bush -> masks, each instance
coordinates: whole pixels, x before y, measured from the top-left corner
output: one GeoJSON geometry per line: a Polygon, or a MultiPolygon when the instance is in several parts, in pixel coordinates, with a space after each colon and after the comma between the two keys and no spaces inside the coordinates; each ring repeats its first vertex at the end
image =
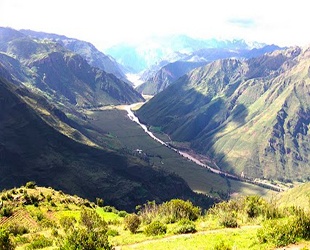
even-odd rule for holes
{"type": "Polygon", "coordinates": [[[97,250],[98,249],[112,249],[112,248],[108,241],[107,232],[107,224],[94,210],[88,209],[82,209],[81,214],[81,227],[75,227],[73,226],[69,227],[68,232],[66,236],[62,242],[60,242],[60,250],[77,249],[97,250]]]}
{"type": "Polygon", "coordinates": [[[93,210],[89,209],[82,209],[81,214],[81,223],[89,230],[97,229],[104,230],[105,230],[106,233],[107,228],[107,224],[105,220],[99,216],[97,212],[93,210]]]}
{"type": "Polygon", "coordinates": [[[72,230],[67,234],[67,235],[65,239],[60,244],[60,250],[81,249],[93,250],[104,249],[109,250],[113,247],[109,244],[108,239],[106,233],[99,230],[88,230],[85,228],[77,228],[72,230]]]}
{"type": "Polygon", "coordinates": [[[43,248],[48,247],[53,245],[53,241],[47,238],[43,235],[35,235],[33,239],[30,243],[26,248],[26,250],[40,249],[43,248]]]}
{"type": "Polygon", "coordinates": [[[260,243],[270,243],[278,247],[285,246],[289,244],[297,242],[296,241],[297,237],[292,219],[286,220],[285,222],[282,218],[282,220],[271,220],[267,221],[263,224],[263,228],[259,229],[257,233],[257,237],[258,237],[260,243]]]}
{"type": "Polygon", "coordinates": [[[141,223],[141,221],[138,215],[134,214],[130,214],[126,216],[124,220],[125,228],[126,229],[127,229],[132,233],[136,233],[137,230],[141,223]]]}
{"type": "Polygon", "coordinates": [[[166,217],[167,224],[168,223],[173,223],[177,221],[182,219],[195,220],[199,217],[201,213],[200,208],[193,205],[190,201],[186,201],[179,199],[173,199],[170,201],[166,202],[161,205],[159,210],[159,214],[166,217]]]}
{"type": "Polygon", "coordinates": [[[14,244],[10,238],[9,233],[7,230],[1,229],[0,230],[0,249],[3,250],[11,250],[15,249],[15,245],[14,244]]]}
{"type": "Polygon", "coordinates": [[[123,217],[123,218],[127,216],[127,212],[125,211],[119,211],[118,214],[119,217],[123,217]]]}
{"type": "Polygon", "coordinates": [[[104,201],[102,198],[96,198],[96,202],[97,206],[102,207],[103,207],[104,201]]]}
{"type": "Polygon", "coordinates": [[[76,219],[72,216],[65,216],[61,217],[59,221],[61,226],[66,230],[67,230],[72,227],[74,227],[75,223],[76,223],[76,219]]]}
{"type": "Polygon", "coordinates": [[[119,232],[117,230],[113,229],[109,229],[107,232],[107,236],[111,236],[114,237],[119,235],[119,232]]]}
{"type": "Polygon", "coordinates": [[[219,219],[219,225],[222,226],[229,228],[234,228],[238,227],[237,217],[235,213],[231,213],[225,212],[223,213],[222,213],[219,219]]]}
{"type": "Polygon", "coordinates": [[[36,185],[36,182],[34,181],[30,181],[26,183],[25,187],[31,189],[35,189],[36,185]]]}
{"type": "Polygon", "coordinates": [[[175,228],[173,232],[176,234],[183,234],[190,233],[194,233],[196,232],[196,228],[194,223],[192,221],[185,219],[183,219],[179,221],[177,227],[175,228]]]}
{"type": "Polygon", "coordinates": [[[103,209],[105,212],[112,212],[116,214],[118,213],[118,211],[115,207],[109,206],[104,206],[103,209]]]}
{"type": "Polygon", "coordinates": [[[146,227],[144,233],[148,236],[153,236],[165,234],[167,230],[167,226],[164,224],[158,221],[154,221],[146,227]]]}
{"type": "Polygon", "coordinates": [[[295,211],[295,215],[287,219],[275,220],[271,220],[267,221],[263,224],[263,228],[258,230],[257,235],[260,242],[264,243],[266,242],[271,243],[278,247],[285,246],[289,244],[294,243],[299,239],[303,239],[308,240],[310,239],[310,215],[305,213],[303,210],[298,209],[295,211]]]}
{"type": "Polygon", "coordinates": [[[7,231],[15,236],[20,235],[21,235],[25,234],[29,232],[28,228],[24,227],[26,226],[15,224],[11,224],[7,226],[7,231]]]}
{"type": "Polygon", "coordinates": [[[213,250],[231,250],[232,248],[229,244],[222,240],[218,243],[216,244],[215,245],[212,249],[213,250]]]}
{"type": "Polygon", "coordinates": [[[0,211],[0,215],[6,217],[11,217],[9,216],[13,215],[13,208],[10,206],[4,206],[0,211]]]}

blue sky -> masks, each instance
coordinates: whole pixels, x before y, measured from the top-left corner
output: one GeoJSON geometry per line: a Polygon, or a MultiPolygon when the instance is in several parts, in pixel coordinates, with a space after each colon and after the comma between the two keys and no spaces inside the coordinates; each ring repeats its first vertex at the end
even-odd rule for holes
{"type": "Polygon", "coordinates": [[[234,0],[218,0],[214,1],[202,0],[111,0],[90,0],[86,1],[74,0],[0,0],[0,26],[22,29],[29,29],[60,34],[92,42],[100,49],[105,48],[120,42],[133,42],[140,41],[150,36],[157,36],[173,34],[186,34],[195,38],[244,39],[250,41],[273,43],[283,46],[298,45],[310,45],[310,37],[308,30],[309,18],[307,1],[301,0],[290,1],[266,0],[234,0]]]}

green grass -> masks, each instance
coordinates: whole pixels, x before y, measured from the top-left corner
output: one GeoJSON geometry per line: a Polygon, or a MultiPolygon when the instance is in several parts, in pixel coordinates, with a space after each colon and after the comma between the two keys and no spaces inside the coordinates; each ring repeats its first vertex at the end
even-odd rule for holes
{"type": "Polygon", "coordinates": [[[171,250],[202,249],[206,250],[209,249],[213,249],[217,246],[219,246],[223,243],[226,245],[231,247],[231,249],[270,249],[270,246],[266,245],[258,244],[256,236],[257,229],[255,228],[252,229],[249,228],[245,229],[225,229],[213,231],[198,233],[184,236],[180,237],[168,237],[155,241],[151,241],[135,245],[134,247],[126,246],[122,246],[122,249],[141,249],[158,250],[163,249],[171,250]]]}

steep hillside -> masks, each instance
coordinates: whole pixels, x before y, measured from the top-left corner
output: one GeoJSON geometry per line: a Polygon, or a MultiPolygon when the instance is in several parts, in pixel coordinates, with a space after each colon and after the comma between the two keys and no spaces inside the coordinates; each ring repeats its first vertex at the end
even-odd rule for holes
{"type": "Polygon", "coordinates": [[[43,32],[38,32],[30,30],[20,30],[20,32],[24,34],[33,38],[40,39],[49,39],[56,42],[60,44],[69,50],[82,56],[92,67],[96,67],[106,72],[114,75],[124,81],[128,81],[120,66],[114,59],[107,55],[101,52],[92,44],[88,42],[60,35],[47,33],[43,32]]]}
{"type": "MultiPolygon", "coordinates": [[[[197,197],[182,179],[152,167],[145,162],[137,158],[98,147],[90,142],[88,146],[66,136],[47,124],[39,115],[40,100],[29,100],[34,98],[30,92],[23,88],[18,88],[1,78],[0,83],[0,158],[0,189],[9,188],[20,185],[32,179],[41,185],[54,187],[72,194],[76,194],[93,200],[97,197],[102,197],[111,204],[123,209],[133,209],[137,204],[141,204],[149,200],[156,200],[161,201],[175,197],[181,197],[193,199],[197,197]],[[37,102],[35,110],[24,101],[37,102]]],[[[51,120],[54,114],[42,111],[51,120]]],[[[206,199],[206,204],[213,201],[206,199]]],[[[82,136],[75,132],[76,137],[82,136]]]]}
{"type": "Polygon", "coordinates": [[[245,61],[230,59],[216,61],[193,71],[181,78],[164,91],[153,98],[138,111],[139,118],[144,122],[161,128],[164,132],[169,134],[173,140],[190,142],[192,148],[207,155],[220,167],[227,171],[251,177],[277,178],[281,180],[292,179],[306,179],[310,173],[309,163],[310,141],[309,136],[310,108],[310,77],[309,73],[310,59],[309,48],[302,49],[297,47],[282,51],[278,51],[245,61]]]}
{"type": "Polygon", "coordinates": [[[293,206],[298,207],[305,209],[310,210],[310,182],[303,184],[288,190],[286,192],[278,194],[278,197],[277,204],[282,207],[289,207],[293,206]]]}
{"type": "Polygon", "coordinates": [[[0,50],[7,55],[19,61],[20,65],[16,61],[14,67],[8,67],[13,60],[8,57],[2,56],[2,66],[11,74],[15,81],[38,89],[46,95],[47,97],[55,102],[60,102],[67,105],[68,104],[82,106],[94,106],[110,104],[131,103],[143,100],[142,96],[126,83],[115,76],[99,69],[91,66],[80,55],[76,54],[57,43],[46,40],[35,40],[10,29],[0,28],[0,36],[5,38],[0,43],[0,50]]]}

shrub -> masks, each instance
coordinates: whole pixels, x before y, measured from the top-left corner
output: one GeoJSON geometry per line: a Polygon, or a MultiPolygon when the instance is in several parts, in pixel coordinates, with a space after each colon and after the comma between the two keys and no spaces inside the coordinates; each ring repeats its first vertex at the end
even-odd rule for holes
{"type": "Polygon", "coordinates": [[[47,238],[43,235],[35,235],[33,239],[30,243],[26,248],[26,250],[40,249],[43,248],[48,247],[53,245],[53,241],[47,238]]]}
{"type": "Polygon", "coordinates": [[[13,215],[13,208],[10,206],[4,206],[0,211],[0,215],[6,217],[11,217],[9,216],[13,215]]]}
{"type": "Polygon", "coordinates": [[[107,236],[111,236],[114,237],[119,235],[119,232],[117,230],[113,229],[109,229],[107,232],[107,236]]]}
{"type": "Polygon", "coordinates": [[[144,233],[148,236],[153,236],[165,234],[167,230],[167,226],[164,224],[158,221],[154,221],[146,227],[144,233]]]}
{"type": "Polygon", "coordinates": [[[15,236],[20,235],[21,235],[25,234],[29,232],[28,228],[24,227],[26,226],[15,224],[11,224],[7,226],[7,231],[15,236]]]}
{"type": "Polygon", "coordinates": [[[173,200],[164,203],[160,206],[159,213],[160,214],[166,217],[166,221],[169,223],[172,223],[182,219],[195,220],[199,217],[201,213],[200,208],[195,206],[189,201],[184,201],[180,199],[171,199],[173,200]]]}
{"type": "Polygon", "coordinates": [[[102,207],[103,207],[104,202],[102,198],[96,198],[96,202],[97,206],[102,207]]]}
{"type": "Polygon", "coordinates": [[[0,230],[0,249],[3,250],[11,250],[15,249],[15,245],[14,244],[10,238],[9,233],[7,230],[1,229],[0,230]]]}
{"type": "Polygon", "coordinates": [[[88,230],[85,228],[76,228],[72,230],[67,234],[65,239],[60,244],[60,250],[78,249],[93,250],[104,249],[109,250],[113,247],[109,244],[108,239],[106,233],[99,230],[88,230]]]}
{"type": "Polygon", "coordinates": [[[125,228],[126,229],[127,229],[132,233],[136,233],[137,230],[141,223],[141,221],[138,215],[134,214],[130,214],[126,216],[124,220],[125,228]]]}
{"type": "Polygon", "coordinates": [[[84,208],[81,212],[81,227],[73,227],[75,226],[70,227],[66,236],[60,244],[60,250],[77,249],[97,250],[98,249],[112,249],[112,248],[108,241],[107,232],[107,223],[93,210],[84,208]]]}
{"type": "Polygon", "coordinates": [[[127,216],[127,212],[125,211],[119,211],[118,214],[119,217],[123,217],[123,218],[127,216]]]}
{"type": "Polygon", "coordinates": [[[105,212],[112,212],[116,214],[118,213],[118,211],[115,207],[111,206],[104,206],[103,209],[105,212]]]}
{"type": "Polygon", "coordinates": [[[61,217],[59,221],[61,226],[66,230],[67,230],[72,227],[74,227],[75,222],[76,224],[76,219],[72,216],[65,216],[61,217]]]}
{"type": "Polygon", "coordinates": [[[302,209],[296,209],[295,214],[287,219],[275,220],[270,220],[265,222],[262,229],[258,230],[257,234],[259,241],[263,243],[267,242],[273,244],[278,247],[285,246],[289,244],[294,243],[301,238],[306,240],[310,240],[310,215],[305,213],[302,209]]]}
{"type": "Polygon", "coordinates": [[[105,230],[106,233],[107,228],[107,224],[104,219],[101,218],[94,210],[88,209],[82,209],[81,214],[81,223],[89,230],[97,229],[104,230],[105,230]]]}
{"type": "Polygon", "coordinates": [[[218,243],[216,244],[215,245],[212,249],[213,250],[231,250],[232,248],[229,244],[222,240],[218,243]]]}
{"type": "Polygon", "coordinates": [[[31,189],[35,189],[36,185],[36,182],[34,181],[30,181],[26,183],[25,187],[31,189]]]}
{"type": "Polygon", "coordinates": [[[237,218],[236,213],[233,213],[223,212],[219,218],[219,225],[222,226],[229,228],[234,228],[238,227],[237,218]]]}
{"type": "Polygon", "coordinates": [[[285,246],[289,244],[297,242],[296,241],[296,234],[294,228],[293,222],[291,219],[286,221],[282,220],[271,220],[267,221],[263,224],[263,228],[259,229],[257,233],[257,237],[258,237],[260,243],[270,243],[278,247],[285,246]]]}
{"type": "Polygon", "coordinates": [[[183,219],[179,221],[177,227],[175,228],[173,232],[176,234],[194,233],[196,232],[196,228],[194,223],[191,221],[187,219],[183,219]]]}

